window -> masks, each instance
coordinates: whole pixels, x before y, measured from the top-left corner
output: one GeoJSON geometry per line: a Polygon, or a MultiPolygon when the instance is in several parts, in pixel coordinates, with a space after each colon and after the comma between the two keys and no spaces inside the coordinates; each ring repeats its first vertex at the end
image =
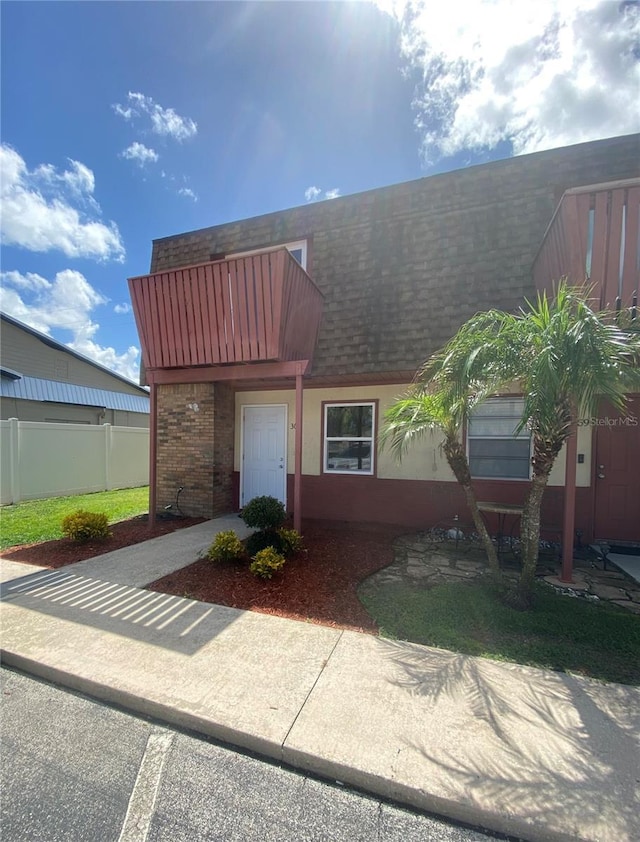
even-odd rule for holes
{"type": "Polygon", "coordinates": [[[468,424],[468,450],[471,475],[476,478],[529,479],[530,475],[531,442],[529,432],[526,428],[516,435],[515,429],[520,421],[522,414],[524,402],[522,398],[500,398],[488,400],[475,410],[468,424]]]}
{"type": "Polygon", "coordinates": [[[371,402],[365,403],[346,403],[324,404],[324,442],[323,469],[325,473],[355,473],[372,475],[374,471],[375,404],[371,402]]]}
{"type": "Polygon", "coordinates": [[[307,245],[306,240],[294,243],[286,244],[286,247],[298,263],[305,269],[307,264],[307,245]]]}
{"type": "Polygon", "coordinates": [[[307,240],[301,240],[293,242],[284,243],[245,252],[227,254],[225,258],[231,259],[250,256],[259,254],[279,248],[287,248],[297,262],[306,270],[307,264],[307,240]]]}

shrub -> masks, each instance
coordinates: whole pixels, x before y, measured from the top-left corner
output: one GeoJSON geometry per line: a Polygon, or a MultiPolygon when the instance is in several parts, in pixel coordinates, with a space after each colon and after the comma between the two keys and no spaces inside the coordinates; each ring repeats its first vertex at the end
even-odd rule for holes
{"type": "Polygon", "coordinates": [[[274,497],[270,496],[260,496],[252,499],[243,509],[241,513],[241,518],[249,527],[256,528],[260,530],[275,530],[283,524],[286,518],[286,513],[283,504],[274,497]]]}
{"type": "Polygon", "coordinates": [[[280,571],[285,563],[285,558],[272,547],[267,547],[256,554],[251,563],[249,569],[255,575],[265,579],[271,578],[274,572],[280,571]]]}
{"type": "Polygon", "coordinates": [[[93,539],[103,540],[109,537],[110,533],[108,527],[108,522],[107,515],[103,513],[91,512],[80,510],[77,511],[65,517],[62,522],[62,530],[64,535],[73,540],[79,543],[83,543],[93,539]]]}
{"type": "Polygon", "coordinates": [[[223,562],[230,561],[236,561],[242,558],[245,554],[245,548],[235,532],[231,530],[219,532],[207,552],[207,558],[212,561],[219,561],[223,562]]]}
{"type": "Polygon", "coordinates": [[[300,550],[303,545],[302,537],[296,530],[283,528],[277,529],[264,529],[253,533],[244,541],[247,553],[250,557],[254,557],[258,552],[269,547],[288,558],[300,550]]]}
{"type": "Polygon", "coordinates": [[[278,532],[274,530],[261,530],[253,533],[245,539],[245,545],[247,553],[250,557],[254,557],[258,552],[269,547],[275,549],[278,553],[283,553],[284,549],[281,539],[278,532]]]}
{"type": "Polygon", "coordinates": [[[303,545],[303,540],[301,535],[294,529],[280,528],[277,532],[281,545],[280,550],[287,558],[302,549],[303,545]]]}

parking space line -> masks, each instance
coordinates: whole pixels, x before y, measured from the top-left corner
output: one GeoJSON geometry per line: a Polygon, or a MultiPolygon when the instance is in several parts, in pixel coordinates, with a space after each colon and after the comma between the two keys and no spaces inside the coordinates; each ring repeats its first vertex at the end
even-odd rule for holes
{"type": "Polygon", "coordinates": [[[129,802],[127,812],[119,838],[119,842],[145,842],[150,826],[154,811],[156,799],[161,779],[163,767],[174,737],[172,733],[164,731],[150,734],[129,802]]]}

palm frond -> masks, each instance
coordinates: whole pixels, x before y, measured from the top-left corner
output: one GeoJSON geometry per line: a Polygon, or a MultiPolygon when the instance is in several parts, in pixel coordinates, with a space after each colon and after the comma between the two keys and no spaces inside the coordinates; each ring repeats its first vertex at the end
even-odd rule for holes
{"type": "Polygon", "coordinates": [[[389,446],[396,458],[401,459],[413,442],[436,430],[441,431],[445,436],[455,434],[460,425],[456,419],[455,413],[450,412],[446,405],[446,400],[440,393],[430,393],[420,388],[416,388],[399,399],[386,410],[380,437],[383,446],[389,446]]]}

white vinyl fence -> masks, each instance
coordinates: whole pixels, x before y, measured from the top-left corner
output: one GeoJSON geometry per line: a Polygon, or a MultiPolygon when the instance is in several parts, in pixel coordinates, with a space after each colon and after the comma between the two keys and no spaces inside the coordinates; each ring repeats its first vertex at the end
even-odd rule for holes
{"type": "Polygon", "coordinates": [[[149,430],[145,428],[41,422],[29,422],[11,419],[0,422],[0,506],[32,499],[80,494],[113,489],[143,486],[149,482],[149,430]]]}

